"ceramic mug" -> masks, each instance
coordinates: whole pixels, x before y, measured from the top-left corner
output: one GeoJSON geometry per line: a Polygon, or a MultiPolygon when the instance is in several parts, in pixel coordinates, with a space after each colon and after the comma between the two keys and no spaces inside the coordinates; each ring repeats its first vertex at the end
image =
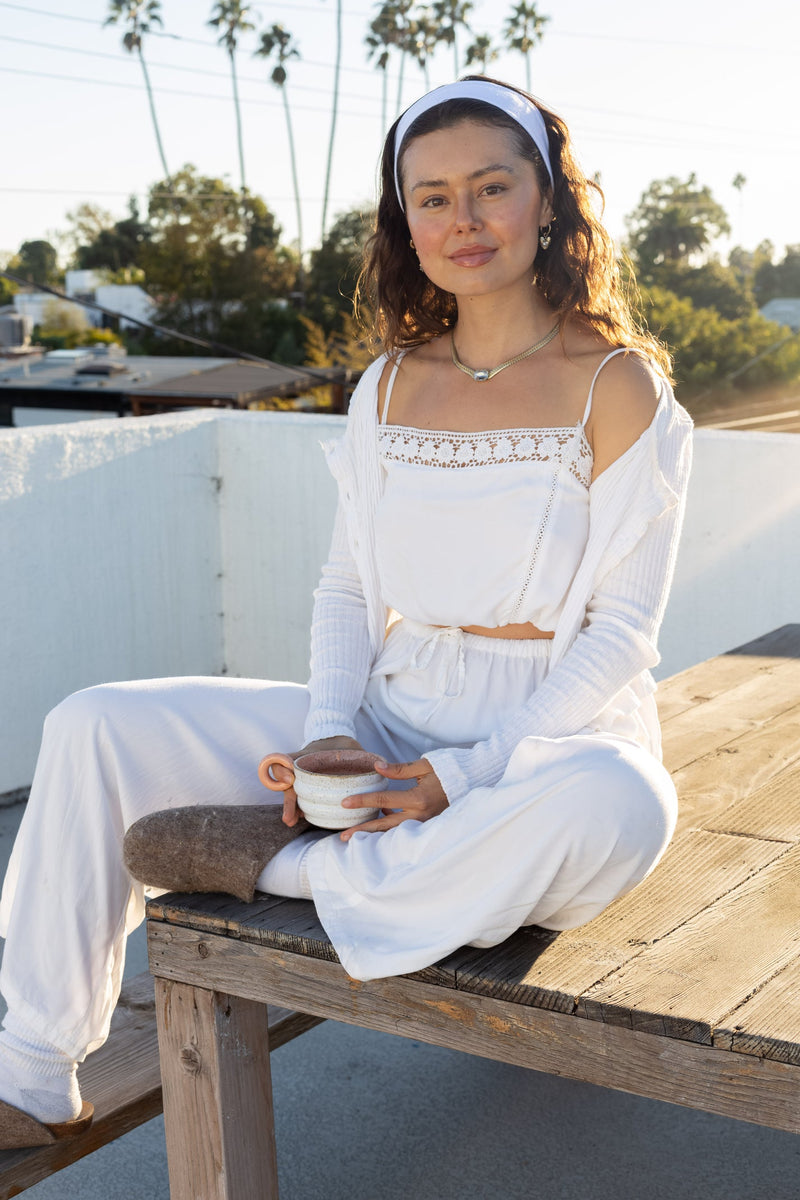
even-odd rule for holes
{"type": "Polygon", "coordinates": [[[379,810],[374,808],[341,808],[341,801],[348,796],[383,790],[387,787],[387,780],[372,769],[377,755],[358,749],[312,751],[293,760],[283,753],[271,753],[261,761],[258,771],[261,782],[272,791],[285,791],[294,786],[300,808],[307,820],[313,825],[328,829],[344,829],[379,816],[379,810]],[[281,764],[292,772],[293,780],[279,783],[270,772],[273,764],[281,764]]]}

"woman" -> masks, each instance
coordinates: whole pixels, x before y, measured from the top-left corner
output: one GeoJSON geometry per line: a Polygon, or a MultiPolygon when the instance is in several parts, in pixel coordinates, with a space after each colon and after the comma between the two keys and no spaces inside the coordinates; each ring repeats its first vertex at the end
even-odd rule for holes
{"type": "Polygon", "coordinates": [[[143,885],[311,896],[347,972],[361,980],[425,967],[464,942],[490,947],[527,922],[559,930],[585,922],[642,879],[661,856],[674,826],[676,793],[662,765],[650,670],[674,561],[690,458],[691,422],[671,396],[664,348],[635,327],[620,293],[610,240],[591,210],[591,189],[574,160],[564,123],[514,88],[473,76],[425,95],[402,116],[385,141],[378,222],[365,268],[386,353],[366,371],[353,401],[346,437],[328,451],[341,496],[331,551],[316,597],[309,687],[236,680],[163,680],[88,689],[66,700],[48,719],[32,794],[7,878],[0,917],[8,939],[1,979],[10,1010],[0,1041],[0,1140],[35,1136],[41,1125],[71,1134],[90,1118],[75,1084],[76,1063],[104,1039],[119,986],[126,931],[142,918],[143,885]],[[407,786],[378,817],[338,836],[307,832],[288,790],[282,818],[256,780],[255,764],[266,749],[363,747],[376,755],[378,772],[407,786]]]}

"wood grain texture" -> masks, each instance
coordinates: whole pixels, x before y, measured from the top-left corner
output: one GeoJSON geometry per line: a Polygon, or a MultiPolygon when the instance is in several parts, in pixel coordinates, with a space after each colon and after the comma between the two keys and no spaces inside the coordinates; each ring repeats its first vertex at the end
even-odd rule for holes
{"type": "Polygon", "coordinates": [[[568,1013],[575,1011],[582,995],[627,964],[635,971],[635,961],[647,946],[660,941],[784,853],[785,844],[696,831],[672,843],[658,867],[638,888],[615,902],[590,924],[558,934],[522,930],[508,941],[458,966],[457,985],[460,989],[568,1013]]]}
{"type": "Polygon", "coordinates": [[[161,980],[156,985],[156,1005],[165,1105],[165,1121],[171,1200],[277,1200],[278,1190],[269,1055],[269,1038],[266,1005],[224,993],[161,980]]]}
{"type": "Polygon", "coordinates": [[[794,1064],[800,1066],[800,958],[795,958],[738,1008],[715,1030],[714,1043],[718,1047],[794,1064]]]}
{"type": "Polygon", "coordinates": [[[658,687],[657,697],[660,719],[666,726],[675,715],[695,706],[704,703],[752,678],[758,678],[769,687],[776,686],[775,674],[786,658],[800,660],[800,623],[782,627],[743,646],[695,665],[661,682],[658,687]]]}
{"type": "Polygon", "coordinates": [[[726,809],[710,818],[705,825],[706,829],[751,837],[768,838],[786,842],[797,842],[800,838],[800,761],[778,773],[772,780],[760,787],[748,792],[726,809]]]}
{"type": "Polygon", "coordinates": [[[735,802],[767,784],[782,772],[800,761],[800,703],[770,721],[764,726],[749,731],[720,748],[709,743],[709,752],[681,769],[673,770],[669,764],[670,743],[665,739],[665,764],[671,768],[680,803],[677,832],[704,826],[735,802]]]}
{"type": "Polygon", "coordinates": [[[213,894],[190,894],[172,893],[148,902],[147,915],[152,918],[235,937],[244,936],[253,941],[298,953],[338,962],[337,956],[311,902],[257,894],[257,898],[250,904],[231,897],[213,894]]]}
{"type": "MultiPolygon", "coordinates": [[[[83,1096],[95,1105],[95,1117],[88,1131],[80,1137],[41,1148],[0,1151],[0,1200],[15,1196],[35,1184],[160,1114],[162,1110],[162,1090],[157,1038],[153,976],[147,971],[124,985],[112,1019],[109,1040],[81,1064],[78,1075],[83,1096]]],[[[270,1049],[274,1050],[322,1022],[321,1018],[276,1006],[269,1006],[270,1049]]]]}
{"type": "Polygon", "coordinates": [[[797,919],[799,890],[800,847],[794,845],[753,877],[709,907],[595,987],[580,1000],[580,1011],[585,1016],[711,1045],[715,1028],[754,992],[800,953],[800,923],[797,919]]]}
{"type": "Polygon", "coordinates": [[[396,977],[362,983],[349,978],[337,964],[151,921],[148,932],[155,972],[263,1000],[267,998],[323,1016],[522,1066],[791,1131],[800,1132],[800,1068],[595,1022],[396,977]],[[197,945],[204,939],[208,954],[201,959],[197,945]]]}

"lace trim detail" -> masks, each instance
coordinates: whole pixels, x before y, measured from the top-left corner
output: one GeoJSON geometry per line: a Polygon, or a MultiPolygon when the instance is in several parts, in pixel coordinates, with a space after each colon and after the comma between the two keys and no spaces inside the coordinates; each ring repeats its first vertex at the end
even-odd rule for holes
{"type": "Polygon", "coordinates": [[[429,467],[448,468],[469,468],[506,463],[531,461],[552,462],[556,465],[567,464],[574,477],[587,488],[590,484],[593,464],[593,456],[582,426],[579,422],[576,426],[485,431],[468,433],[456,431],[429,431],[399,425],[381,425],[378,429],[378,448],[382,459],[429,467]]]}

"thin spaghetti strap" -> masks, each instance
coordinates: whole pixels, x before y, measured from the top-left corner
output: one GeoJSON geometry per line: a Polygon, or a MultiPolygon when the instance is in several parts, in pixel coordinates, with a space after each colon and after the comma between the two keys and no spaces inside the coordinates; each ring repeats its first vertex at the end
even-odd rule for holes
{"type": "Polygon", "coordinates": [[[386,393],[380,422],[381,426],[386,424],[391,396],[398,369],[404,353],[400,353],[395,362],[388,381],[386,393]]]}
{"type": "Polygon", "coordinates": [[[625,347],[621,347],[612,351],[602,360],[597,369],[592,380],[585,410],[580,424],[585,427],[591,411],[595,384],[602,369],[609,360],[619,354],[630,353],[639,353],[633,348],[625,347]]]}

